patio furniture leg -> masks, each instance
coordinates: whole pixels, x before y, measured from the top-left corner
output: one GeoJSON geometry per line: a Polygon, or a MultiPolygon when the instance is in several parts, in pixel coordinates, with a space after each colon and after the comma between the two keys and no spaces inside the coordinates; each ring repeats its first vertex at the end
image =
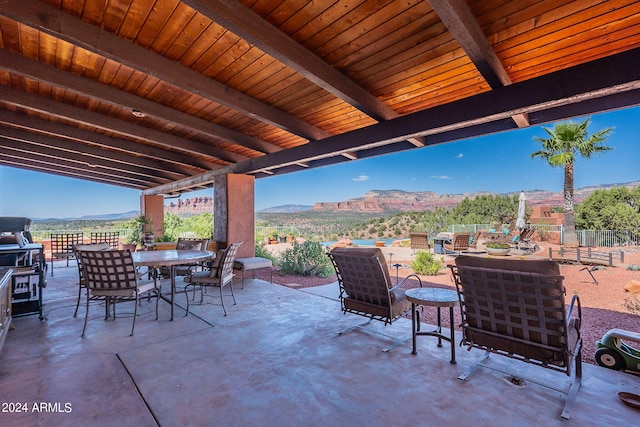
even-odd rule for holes
{"type": "MultiPolygon", "coordinates": [[[[137,316],[137,313],[139,298],[137,295],[136,300],[136,301],[134,305],[134,313],[133,317],[132,328],[130,336],[133,336],[134,332],[135,325],[137,316]]],[[[114,317],[115,319],[115,316],[114,317]]]]}
{"type": "Polygon", "coordinates": [[[582,373],[581,348],[576,356],[575,361],[576,366],[575,367],[576,371],[574,380],[570,388],[561,416],[564,419],[570,419],[572,412],[573,407],[579,390],[581,386],[582,373]]]}
{"type": "Polygon", "coordinates": [[[79,307],[81,296],[82,288],[79,284],[78,286],[79,288],[77,302],[75,311],[73,316],[74,318],[77,317],[77,314],[79,307]]]}
{"type": "Polygon", "coordinates": [[[369,320],[363,323],[351,326],[337,333],[337,335],[342,335],[355,329],[362,328],[362,327],[371,323],[373,319],[371,317],[369,320]]]}
{"type": "Polygon", "coordinates": [[[89,308],[89,293],[87,292],[86,308],[85,313],[85,318],[82,332],[81,337],[84,337],[88,318],[89,308]]]}
{"type": "Polygon", "coordinates": [[[490,356],[490,351],[486,351],[483,355],[475,361],[459,376],[458,377],[459,380],[466,380],[480,364],[490,356]]]}
{"type": "Polygon", "coordinates": [[[224,314],[224,316],[227,316],[226,308],[225,308],[223,296],[222,289],[224,287],[220,286],[220,295],[221,303],[223,308],[224,314]]]}

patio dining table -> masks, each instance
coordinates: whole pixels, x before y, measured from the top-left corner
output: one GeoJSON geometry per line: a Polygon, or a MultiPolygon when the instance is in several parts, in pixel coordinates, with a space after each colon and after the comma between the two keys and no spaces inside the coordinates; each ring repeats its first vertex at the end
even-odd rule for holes
{"type": "Polygon", "coordinates": [[[187,264],[192,264],[212,259],[215,253],[207,251],[179,250],[159,250],[155,251],[150,251],[132,252],[133,263],[137,266],[146,266],[150,268],[165,266],[170,268],[171,290],[171,297],[170,301],[171,305],[171,313],[170,320],[173,320],[174,314],[174,299],[176,286],[175,279],[177,266],[187,264]]]}

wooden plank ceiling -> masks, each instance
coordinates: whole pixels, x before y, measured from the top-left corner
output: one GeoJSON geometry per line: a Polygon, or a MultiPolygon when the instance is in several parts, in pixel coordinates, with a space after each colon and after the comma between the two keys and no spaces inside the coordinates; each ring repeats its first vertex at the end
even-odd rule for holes
{"type": "Polygon", "coordinates": [[[640,104],[640,1],[623,0],[607,1],[587,0],[189,0],[0,0],[0,164],[139,189],[148,194],[170,194],[209,186],[215,176],[227,172],[252,174],[259,178],[577,116],[640,104]]]}

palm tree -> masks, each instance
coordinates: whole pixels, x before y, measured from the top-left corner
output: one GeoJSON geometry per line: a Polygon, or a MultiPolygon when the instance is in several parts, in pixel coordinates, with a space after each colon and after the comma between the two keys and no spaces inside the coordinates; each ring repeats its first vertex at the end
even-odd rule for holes
{"type": "Polygon", "coordinates": [[[575,226],[574,201],[574,169],[575,161],[578,155],[588,159],[594,154],[613,149],[604,145],[604,141],[610,136],[613,128],[602,129],[589,136],[587,130],[590,123],[590,118],[581,123],[569,122],[558,123],[551,129],[544,128],[550,138],[533,137],[542,144],[542,149],[531,154],[532,158],[540,157],[546,160],[551,167],[564,167],[564,186],[563,191],[564,197],[565,227],[564,246],[577,247],[578,241],[575,226]]]}

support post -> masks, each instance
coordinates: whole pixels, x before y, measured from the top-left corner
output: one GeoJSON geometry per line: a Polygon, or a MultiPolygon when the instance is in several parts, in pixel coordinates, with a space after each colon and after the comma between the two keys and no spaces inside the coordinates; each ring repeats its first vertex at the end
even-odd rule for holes
{"type": "Polygon", "coordinates": [[[254,189],[255,178],[253,176],[237,174],[226,174],[215,177],[214,186],[214,238],[219,248],[223,248],[235,242],[244,242],[238,249],[237,258],[255,257],[255,222],[254,189]]]}
{"type": "Polygon", "coordinates": [[[153,228],[147,231],[153,232],[154,238],[163,236],[164,224],[164,197],[161,195],[141,195],[141,215],[151,222],[153,228]]]}

